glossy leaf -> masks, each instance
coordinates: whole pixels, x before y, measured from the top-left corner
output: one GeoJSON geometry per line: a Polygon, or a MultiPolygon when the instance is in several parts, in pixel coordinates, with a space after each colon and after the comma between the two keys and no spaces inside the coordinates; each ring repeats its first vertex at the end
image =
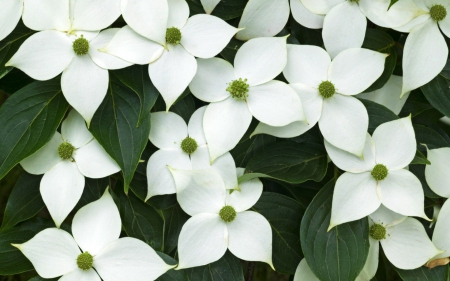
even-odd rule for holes
{"type": "Polygon", "coordinates": [[[423,281],[448,281],[450,276],[449,275],[449,265],[440,266],[430,269],[426,267],[421,267],[417,269],[411,270],[403,270],[396,268],[395,269],[404,281],[414,281],[418,280],[423,281]]]}
{"type": "Polygon", "coordinates": [[[217,261],[206,266],[196,267],[184,270],[188,280],[203,281],[222,281],[227,280],[240,281],[244,281],[244,277],[242,267],[239,259],[237,258],[228,251],[227,251],[223,257],[217,261]]]}
{"type": "MultiPolygon", "coordinates": [[[[221,1],[215,8],[212,13],[212,15],[216,16],[224,20],[228,20],[236,18],[241,16],[246,5],[249,0],[229,0],[225,1],[221,1]]],[[[201,4],[200,0],[187,0],[191,13],[191,15],[205,13],[205,12],[201,4]]]]}
{"type": "Polygon", "coordinates": [[[371,135],[375,129],[380,125],[386,122],[392,121],[398,119],[399,117],[394,113],[386,107],[377,103],[368,100],[360,99],[359,99],[364,105],[366,108],[368,113],[369,119],[369,126],[368,131],[371,135]]]}

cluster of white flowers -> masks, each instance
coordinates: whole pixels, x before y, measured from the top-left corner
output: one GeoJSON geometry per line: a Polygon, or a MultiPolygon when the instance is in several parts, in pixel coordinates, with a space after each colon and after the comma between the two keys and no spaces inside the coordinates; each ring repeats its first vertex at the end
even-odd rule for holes
{"type": "MultiPolygon", "coordinates": [[[[38,32],[29,37],[5,65],[20,69],[35,80],[49,80],[61,74],[61,89],[72,109],[49,143],[20,163],[29,174],[44,175],[39,186],[42,197],[57,228],[46,229],[24,244],[16,245],[33,264],[39,275],[45,278],[63,276],[60,280],[153,280],[172,268],[181,269],[205,265],[220,259],[227,250],[242,260],[264,262],[272,266],[272,229],[267,219],[257,212],[249,211],[262,195],[263,185],[259,179],[238,180],[246,171],[237,167],[230,153],[248,130],[254,116],[259,122],[251,135],[266,134],[281,138],[299,137],[318,123],[329,159],[344,173],[336,180],[329,231],[338,225],[368,217],[371,249],[366,264],[357,280],[368,281],[375,276],[378,266],[379,241],[390,262],[399,269],[414,269],[435,260],[450,259],[450,242],[448,228],[450,221],[450,203],[446,202],[438,215],[433,237],[429,238],[423,226],[415,217],[430,220],[424,212],[424,194],[421,181],[407,169],[417,151],[416,139],[410,116],[382,124],[370,136],[368,111],[359,98],[375,100],[398,113],[411,91],[429,82],[441,72],[447,60],[448,48],[444,36],[450,36],[450,0],[397,0],[394,5],[388,0],[249,0],[237,28],[211,14],[220,0],[201,0],[206,13],[191,16],[187,0],[0,0],[0,41],[10,33],[21,18],[27,27],[38,32]],[[89,131],[91,120],[107,94],[110,70],[125,68],[134,64],[147,65],[150,79],[166,103],[166,112],[151,112],[150,142],[159,149],[150,158],[147,164],[148,191],[146,200],[158,195],[175,194],[182,209],[192,217],[183,225],[178,242],[178,265],[167,265],[150,246],[134,238],[119,238],[121,227],[120,216],[108,189],[102,198],[81,208],[73,219],[71,235],[59,228],[82,196],[86,178],[101,178],[119,172],[120,168],[89,131]],[[408,33],[403,53],[403,77],[392,76],[387,84],[375,93],[362,93],[382,75],[388,54],[362,48],[368,20],[380,26],[408,33]],[[324,47],[286,44],[288,36],[275,37],[287,23],[290,12],[298,23],[313,29],[322,29],[324,47]],[[169,110],[186,89],[207,105],[196,109],[188,124],[178,115],[169,110]],[[234,37],[245,42],[237,51],[233,65],[217,56],[234,37]],[[127,24],[121,28],[109,28],[121,15],[127,24]],[[288,83],[276,79],[281,73],[288,83]]],[[[450,148],[428,150],[429,161],[425,173],[429,187],[441,197],[450,198],[450,148]]],[[[298,267],[294,281],[318,280],[304,259],[298,267]]]]}

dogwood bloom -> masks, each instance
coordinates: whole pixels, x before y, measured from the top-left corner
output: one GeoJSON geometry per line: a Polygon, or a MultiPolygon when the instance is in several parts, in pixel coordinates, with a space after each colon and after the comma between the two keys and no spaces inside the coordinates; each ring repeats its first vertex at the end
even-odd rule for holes
{"type": "Polygon", "coordinates": [[[120,168],[114,160],[110,157],[87,129],[83,118],[73,109],[62,123],[61,128],[61,134],[56,132],[50,141],[35,153],[20,162],[21,166],[29,173],[37,175],[44,174],[40,184],[40,190],[43,200],[49,211],[49,212],[58,228],[80,199],[84,189],[85,181],[85,176],[91,178],[102,178],[120,171],[120,168]]]}
{"type": "Polygon", "coordinates": [[[427,158],[431,164],[425,166],[425,177],[426,181],[432,191],[433,190],[438,195],[446,198],[450,198],[450,188],[448,183],[450,182],[450,165],[450,148],[446,147],[435,149],[427,149],[427,158]]]}
{"type": "Polygon", "coordinates": [[[329,229],[343,223],[360,219],[374,212],[382,205],[389,209],[405,216],[416,216],[428,219],[424,212],[424,193],[420,182],[414,174],[404,169],[414,158],[416,151],[416,140],[410,117],[384,123],[375,129],[372,137],[367,133],[363,160],[351,154],[337,148],[325,140],[325,147],[329,156],[335,165],[346,172],[338,178],[334,192],[331,219],[329,229]]]}
{"type": "Polygon", "coordinates": [[[213,57],[223,50],[238,29],[228,24],[219,18],[208,15],[196,15],[189,18],[189,7],[185,0],[170,0],[146,1],[128,0],[122,2],[122,10],[123,16],[128,25],[121,29],[103,51],[136,64],[149,64],[149,75],[153,83],[161,94],[168,110],[187,87],[197,71],[197,63],[194,57],[207,58],[213,57]]]}
{"type": "Polygon", "coordinates": [[[18,23],[22,15],[23,8],[23,4],[24,0],[3,0],[0,4],[0,40],[2,40],[12,32],[18,23]]]}
{"type": "MultiPolygon", "coordinates": [[[[177,199],[184,211],[192,217],[183,225],[178,241],[179,269],[187,268],[205,265],[218,260],[225,254],[227,248],[237,257],[244,260],[267,262],[273,269],[272,258],[272,232],[271,227],[267,220],[260,214],[249,210],[258,200],[262,193],[262,184],[257,178],[240,184],[239,190],[227,191],[220,175],[212,169],[205,170],[189,171],[171,169],[177,188],[177,199]]],[[[243,173],[243,169],[239,169],[239,176],[243,173]]]]}
{"type": "Polygon", "coordinates": [[[251,122],[253,116],[260,121],[275,126],[284,126],[293,122],[305,120],[300,99],[293,89],[281,81],[272,80],[284,69],[287,60],[286,47],[286,38],[274,37],[276,38],[259,38],[248,41],[238,50],[234,62],[234,67],[225,60],[217,58],[207,59],[197,59],[199,68],[189,87],[194,96],[206,102],[211,102],[207,107],[203,121],[204,132],[212,161],[235,147],[247,130],[251,122]]]}
{"type": "Polygon", "coordinates": [[[210,168],[214,169],[221,175],[227,189],[233,189],[237,188],[237,179],[234,160],[230,154],[226,153],[211,165],[210,164],[208,148],[203,131],[203,118],[206,107],[201,107],[195,111],[190,120],[187,126],[185,122],[179,115],[171,112],[157,112],[151,114],[151,128],[149,139],[154,145],[160,149],[150,156],[147,167],[148,191],[146,200],[156,195],[171,194],[176,193],[175,183],[171,174],[167,166],[178,169],[189,170],[193,169],[198,170],[210,168]]]}
{"type": "Polygon", "coordinates": [[[38,274],[44,278],[53,278],[63,276],[58,280],[71,281],[98,281],[103,280],[107,281],[128,280],[154,280],[174,266],[168,265],[163,261],[149,245],[137,239],[128,237],[119,238],[122,226],[119,212],[107,188],[105,192],[101,198],[83,207],[75,214],[72,224],[72,235],[63,230],[55,228],[49,228],[40,232],[30,240],[22,244],[13,244],[30,260],[38,274]]]}
{"type": "Polygon", "coordinates": [[[288,61],[283,73],[286,79],[290,82],[290,86],[295,90],[301,99],[307,122],[295,122],[283,127],[275,127],[262,120],[253,133],[253,135],[263,133],[278,137],[287,138],[298,136],[309,130],[318,122],[320,130],[325,139],[334,146],[361,157],[363,156],[365,138],[368,127],[368,117],[367,110],[361,102],[352,96],[361,93],[371,85],[383,72],[386,55],[366,49],[357,48],[345,50],[331,61],[330,55],[320,47],[314,46],[288,45],[288,61]]]}
{"type": "Polygon", "coordinates": [[[200,0],[202,5],[204,9],[207,14],[211,14],[215,7],[219,4],[220,0],[200,0]]]}
{"type": "Polygon", "coordinates": [[[433,234],[432,241],[439,249],[443,250],[443,252],[433,258],[433,260],[445,259],[444,264],[448,264],[450,260],[448,259],[450,256],[450,247],[448,227],[450,222],[450,200],[446,200],[439,213],[436,224],[433,234]]]}

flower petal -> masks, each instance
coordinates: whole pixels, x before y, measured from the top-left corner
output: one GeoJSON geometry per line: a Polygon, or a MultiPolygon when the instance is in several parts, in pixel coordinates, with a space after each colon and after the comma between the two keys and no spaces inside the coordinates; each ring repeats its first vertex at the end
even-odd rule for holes
{"type": "Polygon", "coordinates": [[[211,166],[211,168],[219,174],[224,182],[226,190],[227,189],[237,189],[238,187],[238,183],[237,179],[238,177],[236,173],[236,167],[235,162],[233,158],[229,152],[228,152],[217,158],[211,166]]]}
{"type": "Polygon", "coordinates": [[[91,140],[93,139],[93,135],[89,131],[86,126],[84,119],[82,117],[76,110],[72,109],[66,118],[62,123],[61,128],[61,134],[63,139],[70,142],[75,148],[79,148],[87,144],[91,140]]]}
{"type": "Polygon", "coordinates": [[[11,59],[6,64],[6,66],[13,66],[21,70],[34,79],[39,80],[48,80],[53,78],[62,72],[71,62],[75,55],[72,46],[71,40],[62,32],[51,30],[35,33],[25,41],[11,59]]]}
{"type": "Polygon", "coordinates": [[[76,164],[68,160],[60,162],[50,170],[45,173],[40,184],[40,191],[44,202],[49,212],[57,227],[59,228],[62,223],[78,202],[84,190],[85,178],[79,171],[76,164]]]}
{"type": "Polygon", "coordinates": [[[78,0],[73,4],[71,3],[71,8],[73,12],[72,30],[81,30],[92,31],[101,30],[107,27],[113,23],[121,14],[120,4],[121,0],[104,0],[100,1],[84,0],[78,0]]]}
{"type": "Polygon", "coordinates": [[[118,28],[110,28],[105,30],[104,30],[90,42],[89,50],[89,54],[93,61],[99,66],[106,69],[119,69],[127,67],[133,64],[110,54],[103,52],[98,51],[107,46],[111,41],[120,29],[118,28]]]}
{"type": "Polygon", "coordinates": [[[100,277],[94,269],[90,269],[86,271],[76,268],[75,270],[61,277],[58,281],[101,281],[100,277]]]}
{"type": "Polygon", "coordinates": [[[430,188],[438,195],[446,198],[450,198],[450,189],[448,185],[450,181],[450,148],[446,147],[437,149],[427,150],[427,157],[431,164],[425,166],[425,175],[426,181],[430,188]]]}
{"type": "Polygon", "coordinates": [[[114,241],[107,245],[94,259],[94,266],[103,280],[113,281],[128,280],[154,280],[156,279],[174,266],[167,265],[149,245],[144,242],[134,238],[129,237],[125,237],[114,241]]]}
{"type": "Polygon", "coordinates": [[[180,149],[181,143],[188,135],[188,128],[185,121],[178,115],[172,112],[157,112],[151,114],[151,124],[152,124],[149,137],[150,141],[158,148],[173,149],[180,149]]]}
{"type": "Polygon", "coordinates": [[[202,213],[194,216],[187,221],[183,226],[179,236],[178,243],[179,264],[177,269],[181,269],[205,265],[218,260],[224,255],[227,249],[228,232],[226,224],[220,219],[219,215],[202,213]]]}
{"type": "Polygon", "coordinates": [[[192,169],[195,170],[202,170],[207,169],[211,167],[209,153],[207,145],[203,145],[198,147],[195,152],[190,154],[189,156],[192,164],[192,169]]]}
{"type": "Polygon", "coordinates": [[[207,14],[211,14],[214,9],[220,1],[221,0],[200,0],[202,5],[204,9],[207,14]]]}
{"type": "Polygon", "coordinates": [[[381,224],[387,227],[388,226],[393,226],[404,221],[407,217],[403,215],[397,213],[387,208],[383,205],[381,205],[376,211],[371,214],[370,213],[370,217],[374,223],[381,224]]]}
{"type": "MultiPolygon", "coordinates": [[[[189,17],[189,7],[186,1],[184,0],[167,0],[169,7],[169,14],[166,26],[167,28],[174,27],[180,29],[185,26],[186,23],[189,17]]],[[[184,32],[183,35],[184,37],[184,32]]]]}
{"type": "Polygon", "coordinates": [[[74,216],[72,224],[72,232],[76,242],[83,251],[87,251],[94,256],[98,254],[110,243],[118,239],[120,234],[122,225],[120,215],[118,209],[113,200],[107,188],[101,198],[82,207],[74,216]]]}
{"type": "Polygon", "coordinates": [[[188,126],[188,135],[196,140],[198,146],[204,145],[206,144],[206,140],[204,134],[203,125],[203,121],[204,113],[206,109],[206,105],[202,107],[198,108],[192,115],[189,121],[188,126]]]}
{"type": "Polygon", "coordinates": [[[419,9],[418,8],[418,13],[422,13],[421,15],[416,17],[412,20],[406,24],[402,26],[394,28],[393,29],[400,32],[410,33],[413,29],[417,27],[430,20],[431,18],[429,13],[424,13],[423,10],[419,9]]]}
{"type": "Polygon", "coordinates": [[[293,281],[320,281],[314,274],[311,270],[305,258],[303,259],[302,259],[295,272],[295,273],[293,281]]]}
{"type": "Polygon", "coordinates": [[[25,25],[29,28],[35,30],[50,30],[52,29],[62,31],[68,31],[71,26],[69,11],[69,0],[35,0],[17,1],[17,5],[23,3],[24,6],[22,18],[25,25]]]}
{"type": "Polygon", "coordinates": [[[96,179],[105,177],[111,175],[120,171],[121,170],[119,166],[104,149],[97,140],[93,139],[91,142],[77,150],[73,156],[81,173],[86,177],[96,179]]]}
{"type": "Polygon", "coordinates": [[[227,193],[227,204],[233,207],[238,213],[243,212],[249,209],[255,205],[261,196],[263,191],[263,183],[257,178],[253,179],[239,184],[238,189],[234,190],[230,193],[227,193]]]}
{"type": "Polygon", "coordinates": [[[323,27],[324,16],[323,15],[319,15],[314,13],[309,10],[303,5],[302,0],[290,0],[291,11],[294,19],[301,25],[311,29],[319,29],[323,27]]]}
{"type": "Polygon", "coordinates": [[[323,105],[322,114],[319,120],[319,127],[325,139],[330,143],[336,147],[351,153],[362,158],[368,126],[368,114],[366,109],[362,103],[354,97],[336,94],[332,97],[324,100],[323,105]]]}
{"type": "Polygon", "coordinates": [[[65,231],[55,228],[48,228],[35,235],[31,240],[19,245],[12,245],[19,249],[31,262],[39,275],[44,278],[54,278],[68,273],[77,268],[76,259],[81,252],[71,235],[65,231]]]}
{"type": "Polygon", "coordinates": [[[268,38],[258,38],[250,40],[241,46],[237,53],[234,61],[235,73],[235,77],[237,78],[248,79],[247,83],[251,86],[259,85],[267,82],[273,79],[281,73],[287,64],[287,52],[286,41],[287,37],[273,37],[268,38]]]}
{"type": "Polygon", "coordinates": [[[362,270],[355,281],[365,281],[372,280],[376,273],[378,268],[379,258],[379,243],[376,239],[369,238],[369,242],[370,246],[368,256],[365,264],[362,270]]]}
{"type": "Polygon", "coordinates": [[[359,3],[360,10],[365,14],[368,19],[377,25],[384,27],[391,28],[403,26],[412,20],[416,17],[421,14],[421,10],[414,4],[412,0],[402,0],[398,1],[389,7],[391,3],[389,0],[377,1],[365,0],[361,0],[359,3]]]}
{"type": "Polygon", "coordinates": [[[248,108],[254,117],[264,123],[273,126],[284,126],[296,121],[306,121],[301,102],[299,96],[293,89],[283,82],[274,80],[257,86],[250,87],[247,99],[248,108]]]}
{"type": "Polygon", "coordinates": [[[44,174],[57,164],[62,161],[58,153],[58,147],[63,141],[60,133],[56,132],[55,133],[48,143],[47,143],[41,148],[33,154],[20,162],[20,163],[24,170],[31,174],[37,175],[44,174]]]}
{"type": "Polygon", "coordinates": [[[316,14],[326,15],[332,8],[339,4],[344,2],[346,0],[301,0],[305,7],[312,12],[316,14]]]}
{"type": "Polygon", "coordinates": [[[408,166],[415,156],[417,147],[415,135],[410,116],[385,123],[376,128],[373,134],[373,140],[376,150],[376,156],[375,158],[377,163],[386,165],[389,170],[397,170],[408,166]]]}
{"type": "Polygon", "coordinates": [[[450,200],[447,200],[442,207],[439,213],[438,217],[432,237],[432,241],[435,245],[439,249],[446,251],[433,258],[435,259],[444,258],[450,256],[450,243],[448,227],[450,223],[450,200]]]}
{"type": "Polygon", "coordinates": [[[449,11],[450,7],[450,6],[447,6],[447,15],[443,20],[439,22],[439,26],[442,31],[446,36],[450,38],[450,16],[448,16],[449,11]]]}
{"type": "Polygon", "coordinates": [[[7,36],[14,30],[22,15],[23,7],[23,1],[13,0],[4,0],[2,3],[2,8],[0,11],[0,40],[3,40],[7,36]]]}

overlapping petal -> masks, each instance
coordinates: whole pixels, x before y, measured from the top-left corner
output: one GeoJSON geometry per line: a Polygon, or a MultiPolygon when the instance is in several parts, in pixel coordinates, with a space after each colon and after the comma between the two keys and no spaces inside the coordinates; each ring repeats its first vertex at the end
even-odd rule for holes
{"type": "Polygon", "coordinates": [[[323,27],[324,16],[323,15],[319,15],[314,13],[309,10],[303,5],[302,0],[290,0],[291,11],[294,19],[299,23],[304,26],[311,29],[319,29],[323,27]]]}
{"type": "Polygon", "coordinates": [[[70,142],[75,148],[79,148],[85,145],[94,138],[87,128],[84,120],[81,115],[76,112],[76,110],[71,110],[68,115],[62,123],[61,128],[61,135],[64,140],[70,142]]]}
{"type": "Polygon", "coordinates": [[[12,32],[21,18],[23,9],[23,0],[4,0],[2,3],[2,8],[0,11],[0,40],[2,40],[12,32]]]}
{"type": "Polygon", "coordinates": [[[40,175],[38,174],[43,174],[48,171],[57,164],[62,161],[58,153],[58,147],[63,141],[60,133],[56,132],[55,133],[48,143],[47,143],[40,149],[30,156],[21,161],[20,163],[24,170],[31,174],[40,175]]]}
{"type": "Polygon", "coordinates": [[[450,197],[450,188],[447,183],[450,183],[450,148],[446,147],[437,149],[427,150],[427,157],[431,164],[425,166],[425,175],[426,181],[430,188],[437,194],[443,197],[448,198],[450,197]]]}
{"type": "Polygon", "coordinates": [[[22,18],[25,25],[29,28],[35,30],[50,30],[67,31],[70,29],[71,25],[69,10],[69,0],[33,0],[19,1],[15,0],[16,5],[23,4],[24,5],[22,18]]]}
{"type": "Polygon", "coordinates": [[[157,112],[151,114],[151,124],[152,124],[149,137],[150,141],[157,147],[161,149],[170,149],[181,150],[180,146],[182,141],[188,136],[188,128],[185,121],[178,115],[172,112],[157,112]]]}
{"type": "Polygon", "coordinates": [[[75,152],[73,156],[77,164],[79,171],[85,176],[91,178],[102,178],[111,175],[120,171],[121,170],[119,166],[104,149],[97,140],[94,139],[86,145],[82,147],[75,152]]]}

